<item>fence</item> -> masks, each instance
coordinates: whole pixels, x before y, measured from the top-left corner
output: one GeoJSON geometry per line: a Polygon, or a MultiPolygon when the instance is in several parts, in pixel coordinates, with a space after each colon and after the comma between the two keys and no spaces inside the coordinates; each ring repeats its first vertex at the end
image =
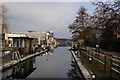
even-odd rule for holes
{"type": "Polygon", "coordinates": [[[115,71],[115,72],[120,74],[120,57],[115,56],[111,56],[110,61],[110,77],[112,77],[112,72],[115,71]]]}
{"type": "Polygon", "coordinates": [[[83,56],[84,54],[88,56],[88,60],[91,61],[93,61],[93,59],[97,61],[98,64],[98,62],[104,65],[104,74],[106,71],[106,56],[100,53],[98,53],[94,51],[90,51],[83,49],[79,49],[80,53],[78,53],[77,56],[80,54],[81,56],[81,53],[84,53],[83,56]],[[101,57],[102,57],[102,58],[101,59],[101,57]],[[103,59],[103,60],[102,61],[102,59],[103,59]]]}
{"type": "Polygon", "coordinates": [[[108,60],[109,61],[110,60],[110,62],[109,62],[110,64],[108,66],[110,71],[110,77],[112,77],[112,72],[114,71],[115,72],[117,73],[120,74],[120,57],[112,55],[110,58],[106,59],[106,55],[103,54],[102,53],[99,53],[94,51],[90,51],[85,49],[79,49],[77,48],[77,49],[74,49],[75,52],[75,55],[80,58],[81,55],[83,55],[83,57],[87,57],[89,61],[90,60],[89,58],[91,58],[91,61],[93,61],[93,59],[97,61],[97,64],[98,62],[104,65],[104,73],[106,73],[107,70],[106,69],[107,66],[106,66],[106,60],[108,60]],[[86,55],[87,55],[87,56],[86,55]],[[108,59],[109,59],[109,60],[108,59]]]}

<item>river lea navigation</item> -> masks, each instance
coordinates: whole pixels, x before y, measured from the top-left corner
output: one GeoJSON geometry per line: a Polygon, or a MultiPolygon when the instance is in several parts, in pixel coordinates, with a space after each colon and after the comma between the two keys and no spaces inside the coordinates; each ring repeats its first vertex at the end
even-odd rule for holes
{"type": "Polygon", "coordinates": [[[82,77],[82,76],[79,70],[77,65],[74,60],[71,54],[71,53],[67,50],[71,48],[67,46],[68,47],[60,47],[54,48],[54,49],[39,55],[39,56],[34,57],[28,60],[17,65],[12,67],[12,68],[7,69],[2,72],[2,79],[6,79],[7,77],[7,79],[12,78],[17,79],[21,79],[38,78],[77,78],[81,79],[82,77]]]}

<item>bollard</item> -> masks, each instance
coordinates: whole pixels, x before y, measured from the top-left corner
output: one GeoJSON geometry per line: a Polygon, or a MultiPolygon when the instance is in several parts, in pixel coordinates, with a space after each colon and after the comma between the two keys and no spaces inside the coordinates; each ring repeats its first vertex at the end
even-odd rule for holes
{"type": "Polygon", "coordinates": [[[92,59],[93,58],[89,57],[89,63],[92,63],[92,59]]]}
{"type": "Polygon", "coordinates": [[[95,74],[92,74],[92,80],[95,79],[96,75],[95,77],[95,74]]]}

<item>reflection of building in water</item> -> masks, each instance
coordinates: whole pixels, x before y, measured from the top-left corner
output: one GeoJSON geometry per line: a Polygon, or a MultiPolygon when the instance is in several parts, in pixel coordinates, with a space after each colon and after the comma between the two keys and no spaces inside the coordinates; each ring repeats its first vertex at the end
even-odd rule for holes
{"type": "Polygon", "coordinates": [[[50,52],[49,50],[50,54],[53,54],[54,45],[51,45],[50,48],[50,52]]]}
{"type": "Polygon", "coordinates": [[[34,62],[35,60],[33,57],[32,59],[20,65],[16,66],[8,71],[4,72],[6,73],[3,72],[3,76],[1,77],[6,78],[24,78],[24,79],[28,77],[26,76],[28,76],[37,68],[34,66],[34,62]],[[6,76],[5,77],[5,75],[6,75],[6,76]]]}
{"type": "Polygon", "coordinates": [[[46,56],[46,61],[50,60],[49,59],[49,55],[52,55],[53,53],[54,45],[50,45],[50,50],[49,51],[44,53],[45,54],[41,54],[41,56],[46,56]]]}

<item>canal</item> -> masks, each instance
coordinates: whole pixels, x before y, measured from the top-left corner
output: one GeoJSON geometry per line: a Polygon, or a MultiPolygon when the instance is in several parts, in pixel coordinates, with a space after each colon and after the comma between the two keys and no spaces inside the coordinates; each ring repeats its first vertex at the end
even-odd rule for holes
{"type": "Polygon", "coordinates": [[[40,78],[77,78],[81,79],[82,77],[77,65],[76,64],[73,58],[72,57],[71,53],[67,50],[71,48],[69,47],[58,47],[53,49],[52,49],[48,52],[44,53],[40,55],[30,59],[24,62],[3,71],[2,72],[2,79],[6,79],[7,77],[7,79],[11,78],[18,79],[40,78]]]}

